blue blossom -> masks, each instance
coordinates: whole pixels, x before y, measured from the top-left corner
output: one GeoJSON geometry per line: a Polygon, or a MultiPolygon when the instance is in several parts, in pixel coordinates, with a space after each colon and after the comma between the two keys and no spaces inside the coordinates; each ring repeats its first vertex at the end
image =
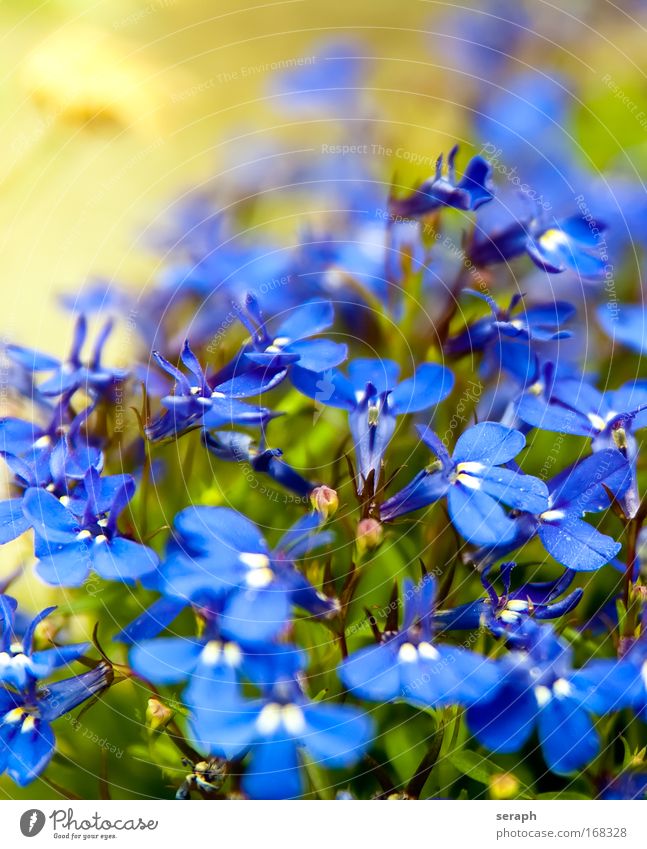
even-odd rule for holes
{"type": "Polygon", "coordinates": [[[458,181],[456,176],[455,159],[459,149],[458,144],[451,149],[447,159],[447,173],[443,174],[443,156],[438,156],[435,175],[421,184],[410,196],[401,199],[389,198],[389,212],[392,217],[414,218],[423,216],[443,207],[452,207],[467,211],[475,210],[493,198],[491,179],[491,166],[482,156],[475,156],[468,163],[464,174],[458,181]]]}
{"type": "Polygon", "coordinates": [[[466,705],[493,694],[498,688],[498,671],[496,665],[483,657],[463,648],[441,643],[433,637],[434,598],[436,589],[435,580],[428,574],[417,587],[410,579],[403,582],[403,620],[399,630],[383,632],[380,643],[357,650],[343,660],[338,669],[339,676],[344,685],[357,697],[381,702],[401,700],[422,707],[441,707],[453,704],[466,705]]]}
{"type": "Polygon", "coordinates": [[[545,379],[533,385],[525,392],[514,406],[515,414],[525,423],[543,430],[588,437],[592,439],[591,447],[594,452],[615,448],[626,457],[632,468],[632,478],[630,486],[626,489],[622,503],[628,516],[636,515],[639,500],[635,472],[637,448],[634,432],[647,426],[647,381],[633,381],[616,390],[601,392],[592,386],[583,378],[560,378],[550,373],[545,379]]]}
{"type": "Polygon", "coordinates": [[[189,373],[189,377],[173,365],[158,352],[154,352],[153,356],[162,369],[176,380],[172,393],[162,398],[162,404],[166,409],[146,426],[147,437],[153,441],[171,438],[195,427],[216,428],[228,424],[263,424],[276,414],[265,408],[252,406],[242,402],[238,398],[259,394],[273,387],[285,377],[285,368],[258,368],[252,373],[242,374],[212,388],[199,362],[190,348],[189,343],[185,341],[180,357],[183,364],[189,373]]]}
{"type": "Polygon", "coordinates": [[[485,349],[504,337],[517,340],[549,341],[568,338],[572,335],[569,331],[560,329],[562,325],[571,319],[575,313],[575,308],[567,302],[559,301],[520,308],[517,315],[512,315],[523,301],[523,295],[515,294],[510,300],[509,306],[505,309],[500,308],[492,298],[477,291],[467,289],[466,293],[482,299],[489,305],[492,315],[478,320],[454,337],[448,339],[444,347],[446,354],[459,355],[485,349]]]}
{"type": "Polygon", "coordinates": [[[515,590],[511,588],[512,573],[516,564],[512,561],[501,564],[500,573],[504,591],[499,595],[489,577],[490,567],[483,568],[480,578],[487,593],[486,597],[469,602],[452,609],[436,611],[433,623],[445,630],[470,630],[485,627],[495,636],[505,638],[507,644],[518,648],[524,647],[533,628],[531,621],[557,619],[572,611],[580,603],[584,590],[580,587],[560,598],[573,581],[576,573],[567,569],[558,580],[536,583],[525,583],[515,590]]]}
{"type": "Polygon", "coordinates": [[[607,490],[614,492],[621,499],[631,482],[631,468],[621,452],[608,448],[576,462],[550,480],[548,487],[549,492],[547,508],[539,513],[522,512],[513,518],[515,529],[513,536],[506,541],[494,542],[491,548],[477,555],[477,559],[491,562],[524,545],[536,536],[556,561],[574,571],[594,571],[609,563],[620,551],[621,545],[582,519],[587,514],[600,512],[608,508],[610,503],[607,490]]]}
{"type": "Polygon", "coordinates": [[[624,665],[614,660],[593,660],[580,669],[573,668],[572,649],[547,626],[536,626],[533,640],[527,651],[511,651],[500,660],[501,687],[496,695],[468,708],[467,721],[472,733],[482,744],[495,751],[505,753],[518,752],[536,728],[545,762],[552,772],[566,775],[581,769],[598,755],[600,743],[592,715],[603,715],[630,705],[634,674],[624,665]]]}
{"type": "Polygon", "coordinates": [[[130,475],[118,475],[113,483],[110,478],[100,478],[95,470],[90,469],[83,482],[84,490],[80,497],[57,497],[49,491],[32,487],[26,491],[23,502],[23,510],[35,532],[35,553],[38,559],[36,571],[46,583],[58,586],[81,586],[92,568],[102,578],[130,583],[155,569],[159,559],[152,549],[121,534],[117,526],[117,519],[134,495],[135,481],[130,475]]]}
{"type": "Polygon", "coordinates": [[[249,762],[242,780],[242,789],[251,799],[284,799],[301,797],[305,791],[298,751],[302,749],[321,767],[336,769],[350,766],[362,757],[372,739],[372,724],[369,718],[357,708],[324,701],[310,701],[295,678],[284,677],[263,687],[262,698],[245,700],[240,693],[224,702],[216,702],[213,697],[221,688],[207,688],[205,692],[188,700],[192,713],[192,722],[199,746],[211,754],[229,759],[240,758],[249,752],[249,762]]]}
{"type": "Polygon", "coordinates": [[[22,633],[17,630],[16,625],[17,602],[10,596],[0,595],[0,682],[19,690],[27,688],[34,682],[51,674],[54,670],[75,660],[87,650],[88,644],[78,644],[41,650],[34,650],[33,643],[36,629],[41,622],[57,608],[51,607],[45,609],[32,619],[22,633]]]}
{"type": "Polygon", "coordinates": [[[349,423],[354,443],[358,469],[359,491],[375,492],[378,486],[384,454],[395,431],[398,416],[425,410],[440,403],[451,391],[454,378],[449,370],[435,363],[423,363],[410,378],[398,382],[399,365],[391,360],[356,359],[348,365],[348,378],[336,369],[318,374],[296,366],[292,373],[293,383],[299,391],[321,404],[344,409],[349,412],[349,423]]]}
{"type": "Polygon", "coordinates": [[[233,378],[234,384],[243,373],[257,371],[259,367],[279,372],[296,363],[301,367],[316,372],[324,371],[338,365],[347,358],[347,345],[325,339],[312,339],[332,326],[334,319],[334,309],[329,301],[315,300],[307,301],[289,312],[273,331],[268,328],[257,300],[253,295],[247,295],[243,309],[237,310],[238,317],[250,333],[250,338],[234,360],[214,377],[221,384],[233,378]]]}
{"type": "Polygon", "coordinates": [[[584,279],[599,280],[604,278],[606,263],[598,235],[605,228],[602,223],[597,222],[593,225],[582,216],[575,216],[551,220],[546,213],[530,214],[524,220],[501,216],[502,220],[495,220],[488,225],[477,227],[473,241],[469,248],[469,258],[478,268],[509,261],[524,254],[528,255],[539,268],[553,274],[571,270],[584,279]]]}
{"type": "Polygon", "coordinates": [[[54,608],[44,610],[34,618],[23,635],[15,635],[16,602],[13,598],[0,595],[0,774],[6,772],[13,781],[21,786],[27,785],[41,774],[48,764],[54,752],[55,741],[51,722],[109,686],[112,681],[112,670],[108,664],[100,662],[90,672],[44,685],[40,682],[57,669],[70,663],[82,655],[86,649],[85,645],[64,646],[35,651],[32,646],[36,627],[54,608]]]}
{"type": "Polygon", "coordinates": [[[7,356],[30,373],[49,373],[45,380],[38,384],[38,392],[45,396],[59,396],[69,394],[81,389],[92,397],[112,397],[115,387],[128,377],[129,371],[103,366],[101,362],[102,353],[113,326],[112,319],[106,322],[97,337],[90,359],[85,361],[80,358],[87,336],[87,321],[82,313],[76,321],[72,346],[68,358],[62,361],[56,358],[29,348],[11,344],[6,347],[7,356]]]}
{"type": "MultiPolygon", "coordinates": [[[[295,561],[330,541],[330,534],[318,530],[323,520],[317,513],[306,514],[285,533],[275,548],[271,550],[257,527],[241,514],[229,508],[198,506],[187,508],[176,515],[174,524],[175,532],[158,571],[144,580],[146,585],[177,601],[176,611],[189,604],[199,607],[221,604],[220,628],[230,637],[247,643],[262,642],[272,638],[285,629],[293,604],[316,617],[334,615],[338,609],[337,602],[319,593],[295,566],[295,561]]],[[[147,617],[134,634],[145,628],[148,635],[152,635],[147,617]]]]}
{"type": "Polygon", "coordinates": [[[451,457],[437,435],[423,426],[418,427],[421,438],[438,459],[416,475],[404,489],[387,500],[381,507],[381,516],[384,521],[390,521],[409,512],[420,509],[446,496],[452,522],[468,542],[481,545],[497,545],[513,539],[516,532],[515,521],[503,510],[502,503],[516,510],[538,512],[548,509],[548,491],[543,481],[506,466],[525,447],[525,437],[519,432],[494,422],[482,422],[465,431],[459,438],[451,457]]]}
{"type": "Polygon", "coordinates": [[[11,473],[10,483],[15,495],[0,501],[0,546],[16,538],[30,528],[30,522],[23,510],[23,496],[30,487],[43,487],[60,497],[66,496],[72,486],[92,468],[98,471],[103,467],[103,457],[101,451],[90,443],[80,430],[91,408],[74,417],[69,424],[62,423],[70,417],[63,415],[58,407],[49,427],[42,428],[27,421],[7,418],[0,421],[0,432],[4,449],[0,453],[11,473]]]}

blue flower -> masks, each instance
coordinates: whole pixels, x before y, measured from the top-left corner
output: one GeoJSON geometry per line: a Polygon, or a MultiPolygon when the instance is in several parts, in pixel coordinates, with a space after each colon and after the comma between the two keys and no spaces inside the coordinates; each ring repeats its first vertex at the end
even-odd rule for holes
{"type": "Polygon", "coordinates": [[[381,507],[381,516],[384,521],[390,521],[400,516],[428,505],[446,496],[452,522],[468,542],[480,545],[501,544],[514,539],[516,531],[515,521],[502,509],[502,503],[521,511],[539,512],[548,509],[548,490],[541,480],[502,465],[510,462],[525,447],[525,438],[521,433],[495,422],[482,422],[465,431],[459,438],[451,457],[439,437],[426,427],[418,426],[422,440],[439,458],[420,473],[401,491],[387,500],[381,507]]]}
{"type": "Polygon", "coordinates": [[[298,367],[293,368],[292,379],[296,388],[305,395],[324,405],[345,409],[349,412],[349,423],[354,442],[359,478],[358,490],[362,493],[365,489],[372,494],[377,489],[380,478],[383,456],[397,426],[397,416],[422,411],[438,404],[451,392],[454,378],[449,370],[435,363],[423,363],[410,378],[398,382],[399,365],[390,360],[356,359],[348,365],[348,378],[335,369],[320,374],[298,367]]]}
{"type": "Polygon", "coordinates": [[[58,497],[67,496],[71,487],[91,469],[100,470],[103,464],[103,454],[82,435],[81,426],[87,418],[90,408],[73,418],[69,424],[63,422],[70,416],[62,416],[62,411],[58,407],[48,428],[42,428],[30,422],[8,418],[0,421],[1,444],[7,449],[0,452],[12,475],[11,486],[19,493],[8,499],[0,501],[0,545],[13,540],[30,528],[30,522],[23,510],[23,499],[25,491],[32,487],[46,488],[58,497]]]}
{"type": "Polygon", "coordinates": [[[477,560],[493,562],[513,550],[524,545],[537,535],[545,548],[559,563],[574,571],[594,571],[609,563],[620,551],[621,545],[583,520],[584,515],[603,511],[609,507],[608,489],[621,499],[631,482],[631,468],[620,451],[607,449],[578,461],[551,479],[549,486],[548,508],[536,514],[522,513],[512,519],[516,529],[512,538],[497,544],[477,555],[477,560]]]}
{"type": "Polygon", "coordinates": [[[551,771],[565,775],[579,770],[597,756],[601,745],[591,715],[603,715],[630,705],[634,679],[634,673],[616,660],[593,660],[580,669],[573,669],[571,648],[554,634],[548,626],[537,626],[532,643],[526,651],[508,653],[500,661],[501,687],[495,697],[469,707],[467,713],[468,726],[480,743],[497,752],[507,753],[519,751],[536,728],[545,762],[551,771]]]}
{"type": "Polygon", "coordinates": [[[57,608],[46,608],[33,618],[22,634],[16,631],[16,614],[17,604],[14,598],[0,594],[0,682],[19,690],[25,689],[38,679],[46,677],[57,668],[64,666],[80,657],[88,648],[88,644],[79,644],[35,651],[33,647],[34,637],[37,626],[57,608]]]}
{"type": "Polygon", "coordinates": [[[447,174],[443,174],[443,156],[438,157],[435,175],[421,184],[418,189],[406,198],[389,200],[389,213],[394,218],[411,218],[423,216],[443,207],[452,207],[471,212],[491,200],[494,196],[491,183],[491,166],[482,156],[475,156],[469,162],[461,179],[457,181],[455,167],[455,159],[459,148],[457,144],[450,151],[447,161],[448,167],[447,174]]]}
{"type": "Polygon", "coordinates": [[[55,743],[51,722],[98,693],[112,682],[112,668],[106,663],[100,662],[91,671],[44,686],[41,681],[57,669],[74,661],[84,653],[86,645],[61,646],[37,651],[32,648],[36,626],[56,608],[45,609],[33,619],[23,634],[16,634],[16,601],[11,597],[0,595],[0,774],[6,771],[10,778],[20,786],[25,786],[39,776],[48,764],[53,754],[55,743]]]}
{"type": "Polygon", "coordinates": [[[477,291],[467,289],[466,293],[484,300],[490,307],[493,316],[478,320],[455,337],[448,339],[444,347],[446,354],[459,355],[485,349],[503,337],[527,341],[531,340],[546,341],[568,338],[572,335],[569,331],[561,330],[561,325],[571,319],[575,313],[575,308],[567,302],[560,301],[532,306],[519,310],[518,316],[513,316],[514,311],[522,301],[523,295],[517,294],[512,297],[507,309],[501,309],[492,298],[477,291]]]}
{"type": "Polygon", "coordinates": [[[266,686],[260,699],[246,700],[239,694],[231,700],[215,701],[212,694],[220,691],[208,688],[196,698],[188,698],[198,745],[213,755],[230,759],[241,758],[249,751],[250,759],[242,781],[242,789],[251,799],[283,799],[300,797],[305,792],[298,751],[303,748],[319,766],[336,769],[351,766],[363,755],[372,739],[372,724],[369,717],[356,708],[323,701],[310,701],[294,678],[283,678],[266,686]]]}
{"type": "MultiPolygon", "coordinates": [[[[330,616],[338,611],[337,603],[318,592],[295,566],[295,561],[314,549],[329,542],[330,534],[317,531],[323,520],[316,512],[304,515],[282,538],[272,551],[256,526],[242,515],[228,508],[199,506],[185,509],[175,516],[175,532],[158,571],[144,580],[146,585],[177,601],[175,616],[181,607],[190,604],[209,607],[216,603],[222,606],[220,624],[221,632],[244,643],[261,642],[272,638],[286,627],[293,604],[315,616],[330,616]]],[[[143,625],[127,633],[127,639],[141,632],[143,626],[151,637],[150,619],[145,618],[143,625]]]]}
{"type": "Polygon", "coordinates": [[[128,378],[128,370],[109,368],[101,364],[102,353],[113,326],[111,319],[106,322],[99,334],[89,361],[85,362],[81,360],[81,352],[87,337],[87,324],[85,316],[81,313],[76,322],[72,347],[68,358],[63,361],[35,350],[15,345],[7,345],[6,352],[10,359],[31,373],[50,373],[46,379],[38,385],[38,392],[46,396],[56,396],[67,395],[81,389],[93,398],[104,397],[111,398],[116,385],[128,378]]]}
{"type": "Polygon", "coordinates": [[[295,470],[281,459],[283,452],[279,449],[273,449],[257,447],[253,438],[246,434],[233,431],[203,431],[202,439],[204,444],[213,455],[226,461],[247,464],[256,472],[266,474],[279,484],[303,498],[307,497],[316,484],[304,478],[295,470]]]}
{"type": "Polygon", "coordinates": [[[253,295],[247,294],[244,307],[236,310],[238,317],[250,333],[250,338],[232,361],[215,375],[214,380],[220,384],[237,386],[246,373],[253,374],[266,371],[285,377],[290,366],[296,363],[302,368],[317,372],[327,370],[339,364],[347,358],[347,345],[326,340],[309,338],[320,334],[334,323],[334,313],[332,305],[329,301],[316,300],[308,301],[293,309],[270,333],[257,300],[253,295]]]}
{"type": "Polygon", "coordinates": [[[588,437],[592,439],[591,447],[594,452],[610,449],[617,449],[626,457],[632,468],[632,478],[630,486],[625,489],[622,503],[628,517],[635,516],[639,501],[635,471],[637,448],[634,432],[647,426],[647,381],[633,381],[614,391],[600,392],[582,378],[557,378],[549,374],[545,379],[533,385],[525,392],[514,406],[514,412],[525,423],[543,430],[588,437]]]}
{"type": "Polygon", "coordinates": [[[436,588],[434,579],[428,575],[416,587],[410,579],[403,582],[403,619],[400,630],[383,632],[380,643],[356,651],[343,660],[338,669],[339,676],[344,685],[357,697],[382,702],[402,700],[420,707],[441,707],[453,704],[468,705],[497,691],[499,674],[496,665],[481,656],[462,648],[440,643],[433,636],[433,607],[436,588]]]}
{"type": "Polygon", "coordinates": [[[546,214],[532,216],[525,219],[509,219],[501,223],[497,221],[490,227],[477,227],[473,241],[469,249],[469,258],[476,266],[481,267],[511,260],[526,253],[538,267],[550,273],[561,273],[569,269],[586,279],[603,280],[606,264],[598,235],[605,228],[599,221],[591,225],[583,216],[573,216],[568,218],[548,220],[546,214]]]}
{"type": "Polygon", "coordinates": [[[506,562],[499,567],[504,588],[503,594],[499,595],[489,579],[489,567],[484,568],[480,576],[487,593],[486,597],[460,605],[453,609],[437,611],[434,616],[434,623],[445,630],[470,630],[485,627],[495,636],[505,638],[507,644],[518,648],[524,647],[532,630],[532,620],[547,620],[560,618],[574,609],[582,598],[583,588],[578,588],[559,599],[572,582],[576,573],[568,569],[558,580],[538,583],[526,583],[515,590],[511,589],[512,572],[516,564],[512,562],[506,562]]]}
{"type": "Polygon", "coordinates": [[[135,490],[135,481],[130,475],[117,475],[114,482],[109,478],[101,478],[92,468],[85,477],[83,494],[78,498],[58,497],[46,490],[32,487],[26,491],[23,502],[23,510],[35,532],[35,552],[38,559],[37,572],[46,583],[58,586],[81,586],[92,569],[106,580],[119,580],[130,583],[155,569],[159,559],[152,549],[122,535],[117,528],[117,518],[132,498],[135,490]]]}
{"type": "Polygon", "coordinates": [[[259,394],[273,387],[285,377],[285,368],[258,368],[253,373],[240,375],[212,388],[204,372],[186,340],[179,358],[189,372],[191,381],[184,373],[169,362],[158,352],[154,352],[153,356],[162,369],[175,379],[174,391],[162,399],[162,405],[167,409],[146,426],[146,434],[150,440],[157,441],[175,436],[195,427],[214,428],[229,424],[263,424],[276,414],[265,408],[252,406],[237,400],[242,397],[259,394]]]}
{"type": "Polygon", "coordinates": [[[22,692],[0,686],[0,774],[5,771],[16,784],[23,787],[36,779],[46,768],[54,752],[55,740],[51,725],[54,720],[67,713],[108,686],[112,679],[112,670],[107,664],[101,663],[92,670],[73,677],[57,681],[51,684],[22,692]]]}

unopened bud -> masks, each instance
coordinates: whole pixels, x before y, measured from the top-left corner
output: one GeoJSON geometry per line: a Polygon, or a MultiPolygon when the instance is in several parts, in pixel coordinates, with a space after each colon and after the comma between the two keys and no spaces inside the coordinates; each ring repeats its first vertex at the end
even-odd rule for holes
{"type": "Polygon", "coordinates": [[[321,485],[313,489],[310,495],[310,501],[313,508],[316,511],[325,519],[329,519],[336,513],[339,506],[339,500],[337,491],[325,485],[321,485]]]}
{"type": "Polygon", "coordinates": [[[148,700],[146,715],[146,721],[148,726],[154,731],[162,730],[170,721],[173,716],[173,711],[157,699],[153,697],[148,700]]]}
{"type": "Polygon", "coordinates": [[[380,546],[383,540],[383,527],[380,522],[372,518],[368,518],[360,521],[357,527],[356,538],[357,547],[361,553],[375,549],[380,546]]]}
{"type": "Polygon", "coordinates": [[[505,800],[513,798],[518,794],[520,787],[518,780],[512,773],[495,773],[490,777],[489,788],[491,798],[497,800],[505,800]]]}

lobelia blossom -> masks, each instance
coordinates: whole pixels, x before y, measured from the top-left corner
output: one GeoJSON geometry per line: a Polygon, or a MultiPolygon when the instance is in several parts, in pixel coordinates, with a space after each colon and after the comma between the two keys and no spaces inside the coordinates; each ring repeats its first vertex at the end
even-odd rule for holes
{"type": "Polygon", "coordinates": [[[213,687],[208,680],[200,685],[198,690],[188,695],[187,701],[192,714],[192,725],[198,746],[210,754],[231,760],[242,758],[249,752],[250,758],[242,780],[242,789],[251,799],[286,799],[301,797],[305,791],[298,751],[302,749],[320,766],[335,769],[351,766],[363,755],[372,739],[372,724],[369,717],[356,708],[321,700],[311,701],[304,692],[298,678],[304,663],[303,654],[294,650],[287,653],[272,679],[266,679],[261,688],[261,698],[246,700],[238,688],[222,701],[217,695],[222,692],[220,681],[213,687]],[[292,675],[284,662],[285,658],[292,662],[292,675]]]}
{"type": "Polygon", "coordinates": [[[18,786],[25,786],[37,778],[47,766],[54,752],[55,740],[51,724],[56,719],[102,691],[112,683],[112,668],[106,663],[101,662],[90,671],[45,685],[40,682],[57,669],[70,663],[82,655],[86,649],[86,645],[73,645],[35,651],[32,646],[35,628],[54,608],[45,609],[32,620],[22,639],[18,641],[14,629],[16,601],[9,597],[0,595],[0,775],[5,771],[18,786]]]}
{"type": "Polygon", "coordinates": [[[83,362],[81,354],[87,335],[87,322],[84,314],[80,314],[76,322],[72,346],[68,358],[63,361],[35,350],[16,345],[7,345],[6,352],[10,359],[31,373],[50,373],[43,382],[38,384],[37,391],[44,396],[61,396],[81,389],[94,398],[103,398],[112,399],[116,386],[128,377],[129,371],[103,366],[101,360],[104,347],[114,326],[111,319],[107,321],[99,333],[89,360],[83,362]]]}
{"type": "Polygon", "coordinates": [[[252,437],[243,433],[232,431],[208,431],[204,430],[202,434],[203,443],[210,453],[222,460],[244,464],[248,464],[254,472],[266,474],[280,485],[304,498],[310,495],[316,484],[306,479],[281,459],[283,452],[279,449],[262,448],[263,442],[258,447],[252,437]]]}
{"type": "Polygon", "coordinates": [[[605,303],[599,306],[597,310],[597,317],[600,325],[613,342],[618,342],[639,354],[644,353],[647,346],[647,311],[643,305],[637,304],[620,304],[614,301],[605,303]]]}
{"type": "Polygon", "coordinates": [[[36,571],[46,583],[57,586],[81,586],[92,569],[105,580],[118,580],[129,583],[155,570],[159,560],[155,552],[148,547],[124,536],[118,531],[117,520],[134,495],[136,481],[129,475],[120,475],[101,478],[93,468],[86,473],[81,492],[59,498],[46,490],[31,487],[26,491],[23,502],[23,510],[35,532],[35,553],[38,560],[36,571]]]}
{"type": "MultiPolygon", "coordinates": [[[[143,579],[145,586],[158,591],[171,602],[161,606],[164,616],[174,617],[184,607],[221,607],[220,628],[231,638],[249,643],[270,640],[286,628],[293,606],[300,607],[315,617],[335,615],[339,603],[318,592],[295,566],[295,562],[311,551],[330,542],[331,534],[318,531],[323,519],[316,513],[306,514],[285,533],[272,551],[256,526],[244,516],[230,508],[199,506],[186,508],[175,516],[174,535],[157,572],[143,579]]],[[[131,640],[133,634],[145,632],[149,637],[159,632],[165,624],[155,627],[145,613],[134,630],[126,629],[125,638],[131,640]]],[[[159,608],[153,608],[151,616],[161,622],[159,608]]]]}
{"type": "Polygon", "coordinates": [[[511,651],[500,660],[501,687],[494,699],[485,699],[467,709],[467,725],[478,741],[493,751],[507,753],[519,751],[536,728],[545,762],[552,772],[566,775],[581,769],[598,755],[600,743],[592,715],[600,716],[631,705],[634,677],[632,672],[616,660],[606,659],[593,660],[580,669],[573,668],[572,649],[547,626],[536,626],[527,651],[511,651]]]}
{"type": "Polygon", "coordinates": [[[426,410],[440,403],[450,392],[453,386],[453,376],[449,370],[435,363],[423,363],[410,378],[398,382],[399,365],[391,360],[356,359],[348,365],[348,378],[334,368],[324,373],[317,373],[295,366],[292,372],[292,381],[299,391],[321,404],[348,410],[349,423],[354,443],[359,479],[358,491],[374,493],[378,486],[384,454],[396,428],[398,416],[426,410]]]}
{"type": "Polygon", "coordinates": [[[0,500],[0,545],[13,540],[30,528],[30,522],[23,510],[24,493],[30,488],[35,487],[46,489],[59,497],[67,495],[71,487],[92,468],[98,471],[103,467],[103,457],[101,451],[90,443],[88,438],[81,433],[81,426],[93,408],[89,407],[66,424],[61,421],[61,409],[57,408],[49,428],[44,429],[19,419],[4,419],[0,421],[0,432],[4,449],[0,453],[12,475],[11,488],[19,492],[8,499],[0,500]]]}
{"type": "Polygon", "coordinates": [[[511,589],[512,572],[516,565],[513,561],[501,564],[500,575],[505,590],[500,596],[489,578],[490,567],[483,568],[480,577],[488,596],[460,605],[454,609],[436,611],[433,624],[444,630],[471,630],[485,627],[496,637],[505,638],[507,644],[518,648],[524,647],[533,628],[533,620],[541,621],[560,618],[570,612],[579,604],[584,592],[581,587],[560,598],[573,581],[575,574],[572,570],[566,570],[558,580],[524,584],[515,590],[511,589]]]}
{"type": "Polygon", "coordinates": [[[574,571],[594,571],[612,561],[621,549],[621,545],[583,520],[585,514],[602,512],[610,506],[607,489],[622,497],[631,483],[631,469],[625,457],[617,450],[607,449],[580,460],[554,477],[548,484],[549,494],[547,509],[535,514],[521,513],[513,518],[516,529],[512,539],[476,554],[478,560],[493,562],[511,551],[524,545],[537,535],[547,552],[559,563],[574,571]]]}
{"type": "Polygon", "coordinates": [[[558,301],[521,308],[515,317],[513,313],[523,301],[523,295],[518,293],[512,296],[506,309],[499,308],[495,301],[489,296],[477,291],[466,289],[466,294],[482,299],[489,305],[493,316],[479,319],[459,334],[447,340],[444,346],[445,352],[450,355],[459,355],[486,349],[504,337],[527,341],[547,341],[568,338],[572,335],[569,331],[561,330],[561,325],[570,320],[576,312],[575,307],[564,301],[558,301]]]}
{"type": "Polygon", "coordinates": [[[440,707],[456,704],[467,705],[496,692],[498,688],[499,674],[496,664],[466,649],[438,642],[433,635],[434,598],[436,589],[435,580],[428,574],[417,586],[410,579],[403,582],[403,620],[399,630],[383,632],[379,643],[356,651],[343,660],[338,668],[338,674],[343,684],[357,697],[382,702],[402,700],[420,707],[440,707]]]}
{"type": "Polygon", "coordinates": [[[451,207],[466,211],[474,211],[494,197],[491,181],[491,166],[484,158],[478,155],[470,160],[463,175],[459,181],[456,176],[455,159],[460,146],[456,145],[451,149],[447,159],[447,173],[443,174],[443,155],[439,156],[436,163],[436,171],[434,176],[424,182],[405,199],[389,198],[389,215],[394,218],[411,218],[423,216],[444,207],[451,207]]]}
{"type": "Polygon", "coordinates": [[[602,244],[597,234],[606,229],[602,223],[590,224],[582,215],[549,220],[547,213],[541,211],[518,219],[507,214],[493,216],[494,220],[482,222],[476,229],[469,251],[469,258],[478,268],[512,260],[526,253],[539,268],[553,274],[572,270],[584,279],[600,280],[604,278],[606,262],[603,258],[602,244]]]}
{"type": "Polygon", "coordinates": [[[189,373],[191,380],[179,369],[174,366],[158,352],[153,352],[153,357],[163,370],[176,380],[172,393],[163,397],[161,403],[167,409],[146,426],[146,434],[149,440],[156,441],[177,436],[195,427],[216,428],[228,424],[263,424],[277,414],[265,408],[257,407],[241,402],[239,398],[259,394],[273,387],[285,377],[285,369],[259,369],[252,375],[239,375],[221,386],[217,385],[213,388],[186,340],[179,358],[189,373]]]}
{"type": "Polygon", "coordinates": [[[527,424],[543,430],[588,437],[592,439],[591,447],[594,452],[610,449],[617,449],[627,458],[632,470],[631,484],[624,492],[621,502],[627,517],[633,517],[638,509],[639,501],[636,477],[637,446],[634,432],[647,426],[647,381],[637,381],[628,383],[616,390],[601,392],[581,378],[556,378],[551,363],[544,368],[544,378],[529,388],[514,405],[514,411],[517,417],[527,424]]]}
{"type": "Polygon", "coordinates": [[[255,374],[261,370],[275,370],[284,377],[289,367],[296,363],[302,368],[317,372],[328,370],[338,365],[346,359],[348,354],[347,345],[322,338],[309,338],[318,335],[332,326],[334,319],[334,309],[329,301],[311,300],[289,311],[286,316],[273,331],[268,328],[257,300],[253,295],[247,294],[243,308],[236,309],[238,318],[250,333],[250,338],[231,363],[217,373],[214,379],[221,383],[232,380],[235,386],[245,373],[255,374]]]}
{"type": "Polygon", "coordinates": [[[548,491],[543,481],[506,466],[525,446],[525,437],[519,432],[495,422],[482,422],[466,430],[459,438],[451,456],[437,435],[424,426],[417,426],[421,439],[438,459],[420,473],[402,490],[384,502],[380,509],[382,521],[391,521],[407,513],[420,509],[446,497],[452,523],[468,542],[479,545],[498,545],[514,539],[516,531],[514,519],[506,513],[501,505],[505,504],[517,510],[539,512],[548,509],[548,491]]]}

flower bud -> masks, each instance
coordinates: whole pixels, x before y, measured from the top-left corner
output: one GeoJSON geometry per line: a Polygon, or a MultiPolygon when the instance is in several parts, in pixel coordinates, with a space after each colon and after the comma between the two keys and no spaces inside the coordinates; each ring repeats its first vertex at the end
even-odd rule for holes
{"type": "Polygon", "coordinates": [[[383,527],[380,522],[372,518],[368,518],[360,521],[357,527],[356,537],[356,541],[359,552],[362,553],[373,550],[380,546],[383,540],[383,527]]]}
{"type": "Polygon", "coordinates": [[[505,800],[514,798],[518,794],[520,787],[518,779],[511,773],[495,773],[490,777],[489,788],[491,798],[497,800],[505,800]]]}
{"type": "Polygon", "coordinates": [[[148,701],[146,713],[146,722],[150,729],[154,731],[159,731],[164,729],[173,716],[173,711],[156,698],[152,697],[148,701]]]}
{"type": "Polygon", "coordinates": [[[339,500],[337,491],[325,485],[321,485],[313,489],[310,495],[310,501],[313,508],[316,511],[325,519],[329,519],[336,513],[339,506],[339,500]]]}

